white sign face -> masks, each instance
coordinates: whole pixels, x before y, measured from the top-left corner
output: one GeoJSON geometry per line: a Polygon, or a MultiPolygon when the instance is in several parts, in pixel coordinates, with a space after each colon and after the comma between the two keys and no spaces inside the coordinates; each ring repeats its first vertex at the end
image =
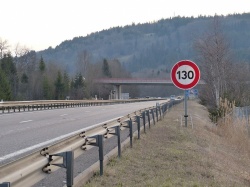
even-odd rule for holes
{"type": "Polygon", "coordinates": [[[194,62],[187,60],[182,60],[184,61],[177,62],[173,67],[171,71],[171,78],[174,85],[179,88],[185,90],[193,88],[198,82],[200,78],[200,71],[198,67],[194,62]]]}
{"type": "Polygon", "coordinates": [[[194,69],[190,66],[186,65],[182,65],[184,66],[180,66],[179,69],[178,67],[175,75],[176,77],[176,79],[180,84],[187,85],[193,82],[193,81],[195,77],[195,73],[194,69]]]}

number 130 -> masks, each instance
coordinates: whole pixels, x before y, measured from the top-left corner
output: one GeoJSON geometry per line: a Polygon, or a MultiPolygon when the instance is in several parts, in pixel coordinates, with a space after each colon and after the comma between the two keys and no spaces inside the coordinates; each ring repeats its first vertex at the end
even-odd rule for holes
{"type": "Polygon", "coordinates": [[[188,71],[188,72],[184,70],[182,71],[177,71],[178,79],[188,79],[186,78],[191,79],[195,78],[194,77],[194,72],[192,71],[188,71]]]}

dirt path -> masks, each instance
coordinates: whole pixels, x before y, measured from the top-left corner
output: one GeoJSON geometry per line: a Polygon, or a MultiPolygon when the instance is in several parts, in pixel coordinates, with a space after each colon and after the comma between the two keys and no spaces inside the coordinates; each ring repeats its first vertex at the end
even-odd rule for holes
{"type": "Polygon", "coordinates": [[[101,177],[97,176],[92,178],[90,183],[83,185],[88,187],[97,186],[149,186],[194,186],[250,186],[250,164],[249,155],[242,152],[235,146],[228,142],[226,138],[219,136],[216,132],[216,127],[210,122],[206,108],[195,101],[188,101],[188,114],[192,116],[193,122],[193,130],[191,127],[191,122],[188,123],[188,128],[181,126],[180,116],[184,114],[183,107],[183,103],[176,106],[168,112],[164,119],[147,131],[147,135],[142,133],[141,139],[134,142],[133,149],[127,148],[122,154],[122,159],[113,159],[110,163],[104,170],[104,176],[101,177]]]}

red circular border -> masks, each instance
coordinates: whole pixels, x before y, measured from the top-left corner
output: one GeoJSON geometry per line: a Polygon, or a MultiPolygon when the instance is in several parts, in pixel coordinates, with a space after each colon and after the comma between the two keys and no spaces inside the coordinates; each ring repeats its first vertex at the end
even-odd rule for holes
{"type": "Polygon", "coordinates": [[[173,67],[171,71],[171,79],[174,85],[179,88],[185,90],[190,89],[194,87],[198,84],[200,77],[200,71],[197,65],[193,62],[189,60],[184,60],[177,62],[173,67]],[[193,81],[189,84],[185,85],[178,82],[178,80],[177,80],[175,75],[177,70],[180,66],[184,66],[182,65],[187,65],[192,67],[194,69],[195,73],[195,77],[193,81]]]}

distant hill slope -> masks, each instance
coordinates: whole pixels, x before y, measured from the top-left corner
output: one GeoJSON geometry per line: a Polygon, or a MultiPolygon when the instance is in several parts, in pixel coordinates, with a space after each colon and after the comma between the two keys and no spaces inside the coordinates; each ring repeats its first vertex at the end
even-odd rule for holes
{"type": "MultiPolygon", "coordinates": [[[[78,54],[86,51],[91,54],[93,63],[104,58],[110,59],[114,58],[118,59],[130,72],[136,72],[144,68],[154,68],[162,66],[166,67],[166,72],[170,69],[174,63],[181,59],[195,59],[195,53],[193,49],[193,42],[208,30],[213,18],[213,17],[202,17],[194,18],[176,17],[169,19],[163,19],[152,23],[134,24],[123,27],[118,27],[112,28],[91,34],[85,37],[76,37],[71,40],[64,41],[59,45],[54,48],[49,47],[48,49],[37,52],[38,56],[42,55],[45,61],[51,61],[59,63],[67,67],[71,72],[75,71],[75,64],[78,54]]],[[[241,61],[250,61],[250,13],[246,13],[244,14],[237,14],[225,16],[220,16],[220,20],[225,34],[229,41],[234,55],[241,61]]]]}

